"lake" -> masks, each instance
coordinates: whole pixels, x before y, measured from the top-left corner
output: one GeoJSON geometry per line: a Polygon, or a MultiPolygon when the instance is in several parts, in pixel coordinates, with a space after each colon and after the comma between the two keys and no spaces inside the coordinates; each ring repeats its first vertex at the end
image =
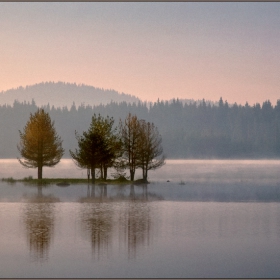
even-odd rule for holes
{"type": "MultiPolygon", "coordinates": [[[[182,278],[280,278],[280,161],[276,160],[167,160],[167,164],[160,169],[149,173],[149,185],[102,185],[72,184],[67,187],[52,185],[45,187],[33,186],[22,183],[11,183],[0,181],[0,277],[7,278],[182,278]]],[[[77,169],[71,160],[64,159],[54,168],[43,168],[43,177],[63,178],[86,177],[86,171],[77,169]]],[[[17,179],[30,176],[36,177],[36,170],[22,168],[15,159],[0,160],[0,178],[12,177],[17,179]]],[[[140,179],[140,171],[135,177],[140,179]]]]}

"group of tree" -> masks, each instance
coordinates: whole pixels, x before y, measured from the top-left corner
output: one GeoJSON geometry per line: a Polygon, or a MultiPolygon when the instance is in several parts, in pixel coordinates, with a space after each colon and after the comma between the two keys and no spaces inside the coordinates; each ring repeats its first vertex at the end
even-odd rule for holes
{"type": "Polygon", "coordinates": [[[147,181],[148,174],[148,170],[153,170],[161,167],[164,163],[165,157],[161,156],[163,152],[162,145],[161,146],[162,139],[158,132],[157,128],[153,123],[147,122],[144,120],[138,120],[136,116],[134,116],[129,113],[127,117],[124,122],[120,121],[120,133],[122,141],[123,147],[122,153],[123,155],[122,160],[125,166],[129,167],[130,175],[131,180],[134,181],[135,171],[139,166],[142,170],[143,180],[147,181]]]}
{"type": "MultiPolygon", "coordinates": [[[[130,172],[130,180],[134,181],[135,170],[142,167],[143,182],[147,182],[148,176],[148,170],[153,170],[162,166],[165,162],[161,145],[162,139],[155,125],[142,119],[140,121],[137,116],[129,113],[124,122],[120,119],[119,126],[114,126],[114,118],[107,116],[106,118],[95,114],[92,117],[91,123],[87,131],[84,131],[82,135],[75,131],[76,139],[78,143],[78,148],[73,151],[70,150],[70,154],[77,166],[88,170],[88,180],[91,174],[92,183],[95,183],[96,169],[100,170],[100,178],[106,181],[108,168],[114,167],[121,176],[122,171],[128,168],[130,172]]],[[[29,119],[24,128],[23,132],[19,131],[20,135],[20,141],[18,148],[20,154],[23,159],[19,158],[19,162],[24,166],[28,168],[38,168],[38,179],[42,179],[42,170],[43,166],[54,166],[59,162],[65,152],[62,146],[62,140],[57,134],[49,115],[42,107],[33,114],[31,113],[29,119]]]]}

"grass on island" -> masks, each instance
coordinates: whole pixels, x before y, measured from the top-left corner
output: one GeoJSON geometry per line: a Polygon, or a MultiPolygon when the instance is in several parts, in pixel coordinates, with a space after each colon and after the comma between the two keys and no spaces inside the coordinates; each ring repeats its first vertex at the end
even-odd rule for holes
{"type": "MultiPolygon", "coordinates": [[[[2,181],[6,182],[11,183],[21,182],[29,184],[40,184],[44,185],[53,184],[58,184],[62,186],[66,186],[72,184],[85,184],[92,183],[92,182],[91,178],[88,182],[88,179],[78,178],[51,178],[35,179],[31,176],[29,176],[22,179],[15,179],[11,177],[7,178],[2,178],[2,181]]],[[[123,176],[120,177],[115,179],[109,179],[105,180],[101,179],[95,179],[95,184],[128,184],[132,183],[132,182],[123,176]]],[[[140,179],[133,182],[134,184],[147,183],[149,182],[145,182],[141,179],[140,179]]]]}

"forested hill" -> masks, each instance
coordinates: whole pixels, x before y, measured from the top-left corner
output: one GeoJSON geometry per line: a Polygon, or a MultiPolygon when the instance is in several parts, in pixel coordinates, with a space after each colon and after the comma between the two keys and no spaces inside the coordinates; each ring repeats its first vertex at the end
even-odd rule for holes
{"type": "Polygon", "coordinates": [[[52,106],[59,107],[67,106],[69,109],[74,102],[78,106],[82,104],[94,106],[92,105],[106,104],[112,101],[117,102],[137,102],[140,100],[136,97],[128,94],[120,93],[114,90],[107,90],[85,85],[79,85],[61,82],[53,83],[55,82],[49,82],[43,83],[43,82],[38,84],[9,90],[0,92],[0,104],[14,105],[13,104],[15,100],[22,102],[32,102],[32,98],[38,106],[48,105],[52,106]]]}
{"type": "MultiPolygon", "coordinates": [[[[83,106],[67,108],[53,108],[47,105],[45,108],[55,122],[55,126],[63,141],[63,146],[66,152],[65,157],[69,157],[69,149],[73,150],[78,146],[75,137],[75,129],[80,134],[89,128],[91,118],[94,113],[115,118],[115,124],[118,125],[119,119],[124,119],[129,112],[138,116],[138,118],[153,122],[158,128],[162,136],[164,152],[167,158],[253,158],[257,157],[270,158],[280,157],[280,100],[275,107],[268,101],[251,106],[247,104],[243,106],[235,104],[231,107],[221,99],[217,107],[204,102],[200,103],[184,104],[178,100],[171,102],[157,102],[149,106],[141,102],[130,104],[125,102],[119,103],[112,102],[106,105],[90,106],[83,106]]],[[[26,104],[15,102],[13,106],[0,106],[0,158],[15,158],[20,155],[16,148],[19,140],[19,130],[23,130],[31,112],[35,112],[37,108],[36,103],[26,104]]]]}

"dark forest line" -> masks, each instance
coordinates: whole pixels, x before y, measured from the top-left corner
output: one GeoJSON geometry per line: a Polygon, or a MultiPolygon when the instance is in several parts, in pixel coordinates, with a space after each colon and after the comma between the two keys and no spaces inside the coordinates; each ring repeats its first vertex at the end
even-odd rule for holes
{"type": "MultiPolygon", "coordinates": [[[[154,123],[162,137],[162,146],[167,159],[176,158],[280,158],[280,99],[274,107],[269,100],[259,104],[251,106],[246,103],[244,106],[235,104],[231,106],[221,98],[217,106],[205,102],[185,104],[178,100],[169,101],[159,101],[149,105],[143,102],[133,103],[118,103],[112,102],[106,105],[90,106],[77,106],[58,108],[48,106],[42,106],[50,115],[51,119],[55,121],[55,128],[62,139],[65,152],[64,158],[70,158],[69,149],[75,149],[77,145],[75,130],[80,134],[88,129],[93,113],[114,118],[116,126],[130,112],[140,118],[154,123]]],[[[19,141],[19,130],[23,129],[31,113],[35,112],[38,108],[34,101],[30,103],[22,103],[15,101],[13,106],[5,105],[0,106],[0,158],[15,158],[19,156],[17,145],[19,141]]]]}

